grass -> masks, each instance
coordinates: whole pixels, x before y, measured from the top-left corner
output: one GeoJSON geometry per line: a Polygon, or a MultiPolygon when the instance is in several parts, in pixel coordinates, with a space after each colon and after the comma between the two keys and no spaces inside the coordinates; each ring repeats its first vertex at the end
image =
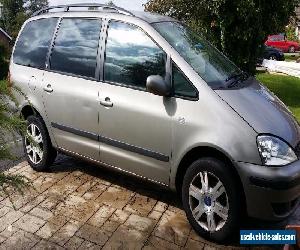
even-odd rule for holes
{"type": "Polygon", "coordinates": [[[295,77],[290,76],[280,75],[266,73],[256,74],[256,78],[274,93],[287,105],[299,122],[300,122],[300,79],[295,77]]]}
{"type": "Polygon", "coordinates": [[[285,53],[285,61],[290,62],[295,62],[299,57],[300,59],[300,54],[299,53],[295,54],[289,54],[285,53]]]}

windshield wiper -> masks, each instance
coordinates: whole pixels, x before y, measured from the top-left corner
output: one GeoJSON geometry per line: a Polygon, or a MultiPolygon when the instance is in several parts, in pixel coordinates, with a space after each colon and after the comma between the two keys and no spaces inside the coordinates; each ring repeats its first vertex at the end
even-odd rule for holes
{"type": "Polygon", "coordinates": [[[233,87],[239,83],[243,82],[249,78],[249,75],[245,72],[240,72],[242,73],[237,73],[232,75],[226,79],[226,83],[228,83],[227,86],[229,88],[233,87]]]}

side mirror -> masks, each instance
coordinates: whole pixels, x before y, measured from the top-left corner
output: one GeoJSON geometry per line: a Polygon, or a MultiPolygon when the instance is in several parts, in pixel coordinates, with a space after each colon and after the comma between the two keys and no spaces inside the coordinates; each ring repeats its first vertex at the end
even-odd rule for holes
{"type": "Polygon", "coordinates": [[[147,78],[146,85],[147,90],[151,93],[161,96],[169,96],[171,93],[171,87],[161,76],[157,75],[152,75],[147,78]]]}

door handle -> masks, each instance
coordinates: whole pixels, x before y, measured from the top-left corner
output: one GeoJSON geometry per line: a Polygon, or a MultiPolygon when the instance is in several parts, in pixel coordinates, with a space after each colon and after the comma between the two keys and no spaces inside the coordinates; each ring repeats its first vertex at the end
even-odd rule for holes
{"type": "Polygon", "coordinates": [[[100,101],[100,104],[105,107],[113,107],[113,103],[111,101],[109,97],[106,97],[104,101],[100,101]]]}
{"type": "Polygon", "coordinates": [[[47,86],[43,88],[45,92],[52,93],[53,91],[53,90],[50,84],[47,85],[47,86]]]}

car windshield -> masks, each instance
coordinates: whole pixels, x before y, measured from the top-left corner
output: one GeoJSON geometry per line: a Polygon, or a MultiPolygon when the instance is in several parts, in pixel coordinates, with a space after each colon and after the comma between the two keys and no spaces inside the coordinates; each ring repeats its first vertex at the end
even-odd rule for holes
{"type": "Polygon", "coordinates": [[[153,26],[171,45],[193,68],[200,76],[204,80],[205,80],[210,87],[214,89],[223,88],[227,88],[232,84],[232,80],[238,78],[243,75],[243,72],[219,51],[201,36],[197,34],[185,26],[177,22],[162,22],[158,23],[154,23],[153,26]]]}

